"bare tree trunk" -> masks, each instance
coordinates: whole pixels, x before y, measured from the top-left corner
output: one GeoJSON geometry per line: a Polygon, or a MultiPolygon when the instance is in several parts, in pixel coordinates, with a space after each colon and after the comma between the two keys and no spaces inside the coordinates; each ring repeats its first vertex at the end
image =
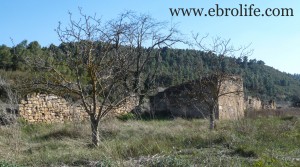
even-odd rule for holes
{"type": "Polygon", "coordinates": [[[215,117],[214,113],[215,112],[211,113],[210,118],[210,130],[216,129],[215,128],[215,117]]]}
{"type": "Polygon", "coordinates": [[[138,103],[134,110],[134,112],[138,118],[141,118],[144,113],[142,112],[144,112],[142,108],[142,106],[144,103],[144,95],[139,95],[138,93],[137,97],[138,95],[138,103]]]}
{"type": "Polygon", "coordinates": [[[100,142],[99,137],[99,132],[98,128],[99,122],[92,116],[90,117],[91,121],[92,137],[92,144],[95,146],[99,146],[99,140],[100,142]]]}
{"type": "Polygon", "coordinates": [[[215,106],[213,106],[210,112],[210,125],[209,129],[212,130],[216,129],[215,128],[215,106]]]}

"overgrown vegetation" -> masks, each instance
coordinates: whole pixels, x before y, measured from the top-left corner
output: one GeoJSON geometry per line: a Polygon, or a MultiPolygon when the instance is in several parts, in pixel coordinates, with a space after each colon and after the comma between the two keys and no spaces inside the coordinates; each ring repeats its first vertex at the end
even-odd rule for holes
{"type": "Polygon", "coordinates": [[[99,148],[90,147],[90,124],[81,122],[60,124],[28,124],[20,121],[20,127],[10,126],[0,127],[0,166],[14,166],[18,165],[27,166],[136,166],[189,166],[193,165],[200,166],[300,166],[300,122],[299,111],[276,111],[277,114],[267,110],[262,113],[252,114],[251,118],[247,118],[237,121],[221,121],[213,132],[209,130],[207,120],[186,120],[182,119],[168,120],[153,120],[147,121],[126,119],[128,120],[124,122],[117,119],[112,119],[104,121],[100,129],[101,142],[99,148]]]}

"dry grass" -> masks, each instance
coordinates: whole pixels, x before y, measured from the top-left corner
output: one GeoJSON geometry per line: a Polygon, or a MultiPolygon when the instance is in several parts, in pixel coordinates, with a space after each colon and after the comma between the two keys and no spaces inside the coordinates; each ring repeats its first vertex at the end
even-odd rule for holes
{"type": "Polygon", "coordinates": [[[266,110],[250,111],[246,111],[245,114],[247,118],[251,118],[266,117],[283,117],[296,116],[300,116],[300,108],[283,108],[279,109],[273,110],[264,109],[266,110]]]}
{"type": "Polygon", "coordinates": [[[254,119],[245,119],[237,121],[219,121],[216,131],[208,131],[208,121],[204,120],[186,120],[182,119],[168,120],[158,120],[146,121],[136,120],[120,121],[116,119],[112,119],[102,122],[100,126],[101,140],[101,145],[97,148],[90,148],[90,127],[88,123],[71,123],[51,125],[43,124],[33,124],[22,123],[5,127],[0,127],[0,165],[17,164],[27,166],[295,166],[300,165],[300,118],[297,116],[284,115],[264,117],[258,114],[254,119]]]}

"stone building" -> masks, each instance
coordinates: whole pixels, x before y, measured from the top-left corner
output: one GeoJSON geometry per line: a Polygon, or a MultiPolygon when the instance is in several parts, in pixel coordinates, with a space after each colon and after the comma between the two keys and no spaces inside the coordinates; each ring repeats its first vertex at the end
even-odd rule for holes
{"type": "Polygon", "coordinates": [[[245,105],[245,111],[246,109],[249,110],[261,110],[262,108],[262,101],[259,99],[261,98],[249,96],[245,99],[245,103],[244,107],[245,105]]]}
{"type": "Polygon", "coordinates": [[[235,76],[231,76],[222,78],[222,81],[213,76],[211,76],[198,80],[189,82],[179,85],[168,88],[162,91],[155,95],[150,97],[150,114],[155,116],[174,117],[199,118],[208,118],[210,111],[214,108],[216,112],[216,119],[236,119],[244,117],[244,105],[243,82],[241,77],[235,76]]]}
{"type": "Polygon", "coordinates": [[[248,96],[245,100],[245,106],[244,104],[245,108],[243,109],[252,111],[254,110],[258,111],[259,110],[266,109],[270,109],[272,110],[277,108],[276,104],[274,100],[270,100],[266,102],[267,101],[262,101],[260,98],[256,97],[248,96]]]}
{"type": "Polygon", "coordinates": [[[274,100],[269,100],[269,101],[262,104],[262,109],[269,109],[273,110],[277,108],[276,103],[274,100]]]}

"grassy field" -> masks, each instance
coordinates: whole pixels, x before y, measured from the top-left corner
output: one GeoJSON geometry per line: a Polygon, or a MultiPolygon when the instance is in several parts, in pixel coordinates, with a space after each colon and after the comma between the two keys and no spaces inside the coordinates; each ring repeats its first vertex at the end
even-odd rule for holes
{"type": "Polygon", "coordinates": [[[300,166],[300,111],[291,111],[287,112],[281,111],[272,112],[268,111],[262,111],[256,114],[250,113],[247,114],[249,118],[236,121],[221,121],[217,122],[217,128],[213,131],[208,130],[208,120],[186,120],[182,119],[166,120],[152,120],[148,121],[136,120],[121,121],[117,119],[112,119],[103,121],[100,126],[101,136],[101,146],[97,148],[90,147],[90,128],[88,123],[84,123],[46,124],[29,124],[21,122],[15,125],[5,126],[0,127],[0,167],[21,166],[140,166],[149,166],[153,167],[170,166],[255,166],[267,166],[271,167],[276,166],[300,166]]]}

